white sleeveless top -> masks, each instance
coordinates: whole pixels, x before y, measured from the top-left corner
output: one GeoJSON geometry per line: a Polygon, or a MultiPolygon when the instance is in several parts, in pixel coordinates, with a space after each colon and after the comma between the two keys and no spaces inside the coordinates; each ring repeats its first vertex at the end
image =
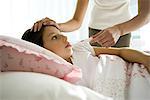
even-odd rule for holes
{"type": "Polygon", "coordinates": [[[89,27],[96,29],[104,29],[120,23],[127,21],[131,19],[130,11],[129,10],[129,6],[130,0],[94,0],[94,6],[91,13],[91,17],[89,27]]]}

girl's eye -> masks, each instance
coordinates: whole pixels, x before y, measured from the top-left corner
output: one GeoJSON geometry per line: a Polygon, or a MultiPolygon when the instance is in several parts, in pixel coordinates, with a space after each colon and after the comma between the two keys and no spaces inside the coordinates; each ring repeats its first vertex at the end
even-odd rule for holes
{"type": "Polygon", "coordinates": [[[52,40],[56,40],[57,38],[57,36],[53,36],[52,39],[52,40]]]}

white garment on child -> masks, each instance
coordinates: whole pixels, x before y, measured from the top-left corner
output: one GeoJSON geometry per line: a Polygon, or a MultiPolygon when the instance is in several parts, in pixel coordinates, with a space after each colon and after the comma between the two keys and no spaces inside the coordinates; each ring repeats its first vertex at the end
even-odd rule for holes
{"type": "Polygon", "coordinates": [[[73,51],[72,60],[73,64],[79,66],[81,69],[83,74],[82,74],[83,76],[81,77],[83,77],[81,81],[78,83],[81,85],[91,88],[93,87],[93,82],[95,75],[96,67],[98,66],[99,58],[95,56],[95,53],[92,47],[88,42],[86,42],[82,41],[74,45],[73,46],[73,51]]]}
{"type": "Polygon", "coordinates": [[[145,68],[141,65],[134,63],[128,63],[126,62],[121,58],[117,56],[113,55],[99,55],[99,57],[95,56],[95,54],[94,50],[90,45],[88,42],[85,42],[83,41],[78,43],[73,46],[73,56],[72,54],[73,60],[72,58],[73,63],[81,68],[83,73],[83,79],[77,84],[82,85],[88,87],[106,96],[112,97],[115,100],[143,100],[143,98],[145,98],[144,100],[149,100],[150,96],[150,76],[147,72],[145,68]]]}

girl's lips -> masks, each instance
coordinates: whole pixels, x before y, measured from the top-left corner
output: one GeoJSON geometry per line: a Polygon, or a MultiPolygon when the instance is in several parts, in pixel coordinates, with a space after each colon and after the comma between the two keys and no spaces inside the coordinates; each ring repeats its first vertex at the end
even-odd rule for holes
{"type": "Polygon", "coordinates": [[[68,42],[65,48],[71,47],[72,45],[68,42]]]}

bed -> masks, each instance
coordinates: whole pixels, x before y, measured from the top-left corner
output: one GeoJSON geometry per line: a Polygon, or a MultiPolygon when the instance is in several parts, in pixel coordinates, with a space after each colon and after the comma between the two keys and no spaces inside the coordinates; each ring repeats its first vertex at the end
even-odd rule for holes
{"type": "Polygon", "coordinates": [[[116,100],[149,100],[150,96],[150,76],[146,69],[143,65],[135,63],[127,63],[121,58],[117,56],[111,55],[100,55],[99,67],[97,69],[99,72],[99,77],[94,77],[102,80],[98,81],[101,87],[94,87],[93,89],[75,84],[78,80],[80,80],[82,75],[80,69],[73,66],[69,64],[62,59],[47,51],[33,44],[26,42],[22,40],[10,37],[4,36],[0,36],[0,58],[1,56],[0,63],[0,68],[2,72],[0,72],[0,100],[61,100],[112,100],[112,96],[116,100]],[[52,68],[46,65],[49,64],[57,67],[51,71],[46,73],[44,69],[40,69],[39,65],[44,66],[47,68],[52,68]],[[29,60],[33,65],[28,65],[29,60]],[[24,68],[22,71],[20,68],[20,66],[24,68]],[[32,66],[34,65],[34,69],[32,66]],[[11,67],[11,69],[8,68],[11,67]]]}

